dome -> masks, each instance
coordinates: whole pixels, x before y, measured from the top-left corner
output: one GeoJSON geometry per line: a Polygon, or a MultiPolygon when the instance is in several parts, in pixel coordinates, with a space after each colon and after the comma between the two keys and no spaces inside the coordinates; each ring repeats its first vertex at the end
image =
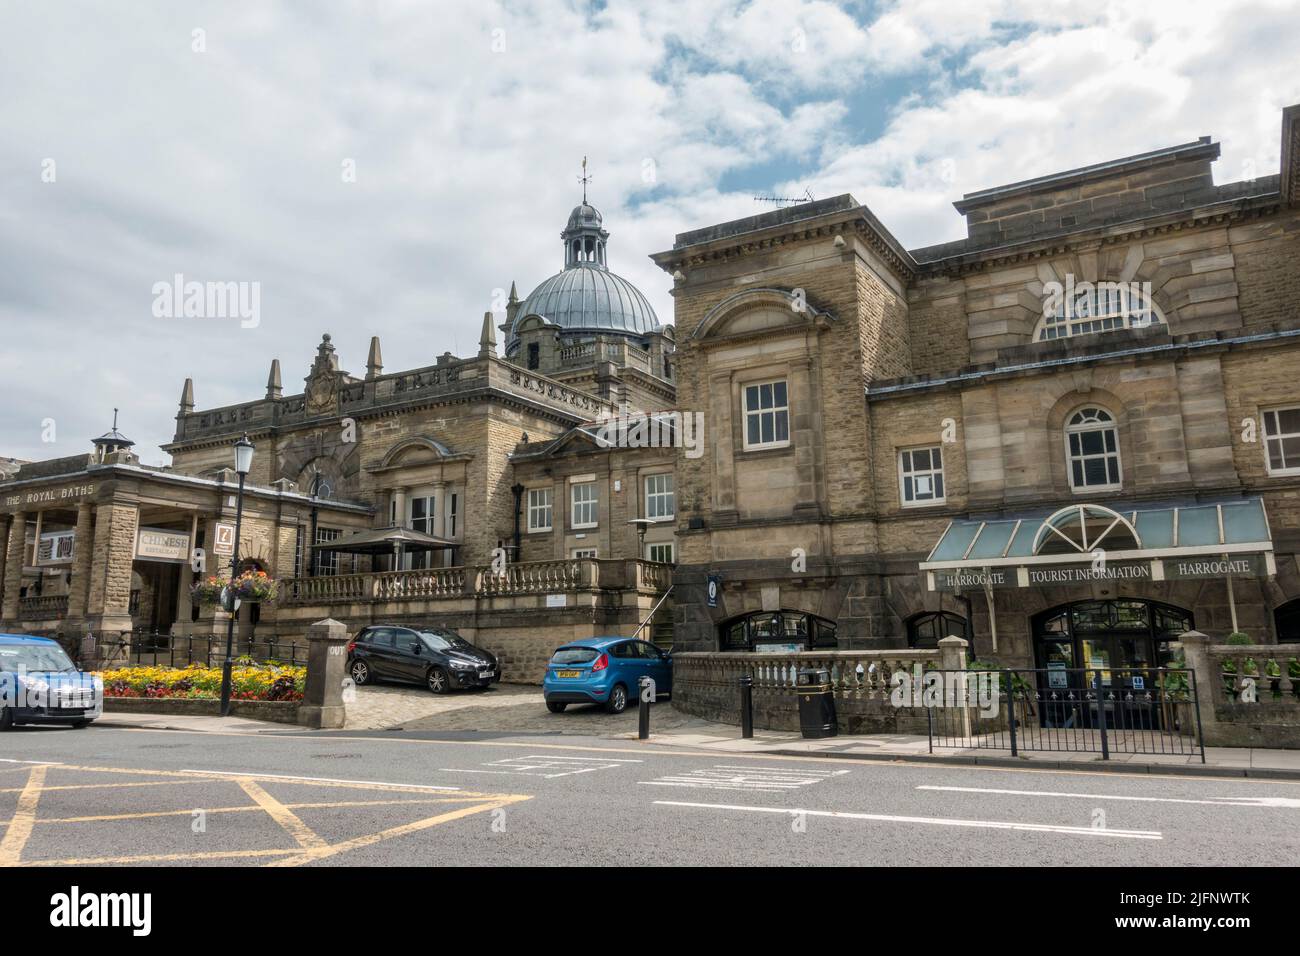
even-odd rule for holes
{"type": "MultiPolygon", "coordinates": [[[[563,332],[613,332],[634,335],[645,335],[657,328],[659,323],[652,307],[644,295],[627,280],[605,269],[586,264],[581,264],[566,269],[541,283],[525,300],[517,315],[515,326],[527,316],[537,315],[560,327],[563,332]]],[[[512,327],[508,349],[513,346],[516,335],[512,327]]]]}
{"type": "Polygon", "coordinates": [[[603,224],[603,218],[600,212],[593,206],[585,202],[573,208],[569,217],[565,232],[575,232],[584,227],[591,227],[600,228],[603,224]]]}
{"type": "Polygon", "coordinates": [[[562,333],[618,333],[634,336],[644,336],[659,327],[658,319],[645,296],[627,280],[609,271],[605,255],[609,234],[603,227],[603,218],[597,209],[584,200],[573,208],[561,237],[565,249],[563,270],[538,285],[515,312],[506,345],[508,355],[518,346],[518,325],[530,316],[536,315],[559,327],[562,333]]]}

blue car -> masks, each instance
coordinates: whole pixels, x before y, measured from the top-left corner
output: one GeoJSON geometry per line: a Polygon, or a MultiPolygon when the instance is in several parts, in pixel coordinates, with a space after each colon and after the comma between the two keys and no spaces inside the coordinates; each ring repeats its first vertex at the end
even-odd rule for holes
{"type": "Polygon", "coordinates": [[[78,670],[59,644],[52,639],[20,635],[0,634],[0,732],[17,724],[46,723],[70,725],[76,728],[84,727],[103,713],[103,682],[98,676],[78,670]]]}
{"type": "Polygon", "coordinates": [[[610,713],[621,713],[639,690],[641,677],[648,677],[654,681],[655,697],[670,695],[672,682],[672,658],[650,642],[623,637],[598,637],[572,641],[557,649],[547,666],[543,682],[544,699],[551,713],[561,713],[571,703],[602,703],[610,713]]]}

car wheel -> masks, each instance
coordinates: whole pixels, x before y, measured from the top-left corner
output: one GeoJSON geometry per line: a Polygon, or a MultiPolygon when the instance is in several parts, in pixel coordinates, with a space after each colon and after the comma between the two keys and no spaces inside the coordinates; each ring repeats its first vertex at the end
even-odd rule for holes
{"type": "Polygon", "coordinates": [[[440,667],[434,666],[427,672],[426,682],[429,690],[435,694],[442,694],[446,692],[448,688],[448,679],[446,674],[440,667]]]}
{"type": "Polygon", "coordinates": [[[622,713],[626,708],[628,700],[627,691],[623,684],[618,684],[612,689],[606,705],[607,711],[614,714],[622,713]]]}
{"type": "Polygon", "coordinates": [[[354,660],[350,669],[350,674],[354,683],[359,686],[371,683],[373,676],[368,664],[363,660],[354,660]]]}
{"type": "Polygon", "coordinates": [[[552,713],[560,713],[564,712],[567,706],[567,702],[546,702],[547,709],[552,713]]]}
{"type": "Polygon", "coordinates": [[[0,707],[0,731],[5,731],[9,730],[14,726],[13,715],[10,709],[0,707]]]}

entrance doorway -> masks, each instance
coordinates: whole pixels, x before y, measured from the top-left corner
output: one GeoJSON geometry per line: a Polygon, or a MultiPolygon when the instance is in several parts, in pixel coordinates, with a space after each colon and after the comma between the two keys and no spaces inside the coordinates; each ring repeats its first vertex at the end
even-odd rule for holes
{"type": "MultiPolygon", "coordinates": [[[[1046,696],[1040,717],[1044,726],[1056,726],[1075,719],[1089,724],[1097,716],[1089,709],[1065,705],[1056,709],[1048,703],[1056,699],[1071,701],[1100,691],[1108,700],[1141,702],[1155,685],[1154,669],[1178,667],[1172,645],[1184,631],[1192,630],[1195,622],[1190,611],[1153,601],[1127,598],[1085,601],[1059,606],[1033,618],[1035,665],[1047,685],[1039,690],[1046,696]]],[[[1139,715],[1131,714],[1123,715],[1135,720],[1139,715]]]]}

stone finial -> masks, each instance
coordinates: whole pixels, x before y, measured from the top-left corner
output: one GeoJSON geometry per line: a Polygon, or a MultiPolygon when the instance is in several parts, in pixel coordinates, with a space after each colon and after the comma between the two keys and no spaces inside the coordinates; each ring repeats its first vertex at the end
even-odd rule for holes
{"type": "Polygon", "coordinates": [[[184,383],[180,400],[180,414],[186,414],[192,412],[194,408],[194,404],[193,383],[191,378],[186,378],[184,383]]]}
{"type": "Polygon", "coordinates": [[[282,396],[282,388],[280,364],[278,359],[273,359],[270,366],[267,383],[266,400],[279,400],[282,396]]]}
{"type": "Polygon", "coordinates": [[[378,377],[382,372],[383,367],[380,340],[378,336],[372,336],[370,344],[367,362],[366,380],[372,380],[378,377]]]}
{"type": "Polygon", "coordinates": [[[484,313],[483,324],[480,338],[478,358],[495,357],[497,356],[496,344],[497,346],[496,329],[493,323],[493,313],[489,311],[484,313]]]}
{"type": "Polygon", "coordinates": [[[509,330],[512,326],[522,305],[518,296],[515,282],[512,280],[509,297],[506,308],[506,322],[499,327],[504,334],[508,334],[509,330]]]}
{"type": "Polygon", "coordinates": [[[324,333],[320,344],[317,349],[317,354],[313,363],[312,372],[313,376],[322,372],[338,372],[338,360],[335,348],[332,344],[332,336],[328,333],[324,333]]]}

